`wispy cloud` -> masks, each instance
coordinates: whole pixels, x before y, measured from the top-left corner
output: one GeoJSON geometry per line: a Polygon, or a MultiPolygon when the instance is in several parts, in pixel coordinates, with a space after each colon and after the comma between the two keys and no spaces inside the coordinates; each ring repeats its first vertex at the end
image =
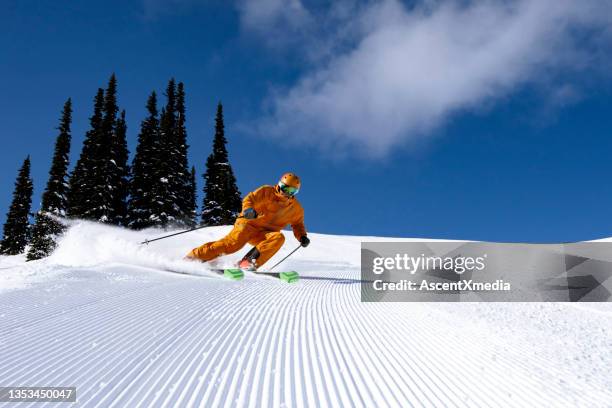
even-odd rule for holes
{"type": "Polygon", "coordinates": [[[246,0],[239,0],[237,4],[241,17],[241,24],[246,30],[257,32],[270,44],[275,45],[277,42],[294,37],[303,30],[307,29],[313,24],[312,17],[300,0],[258,0],[254,1],[246,0]]]}
{"type": "MultiPolygon", "coordinates": [[[[259,132],[332,151],[337,150],[363,153],[372,157],[382,157],[398,146],[404,146],[419,138],[425,137],[457,112],[476,109],[509,95],[519,87],[544,80],[553,84],[555,76],[569,73],[587,73],[610,48],[611,38],[608,28],[612,20],[612,6],[601,0],[580,0],[454,1],[425,1],[410,9],[397,0],[372,1],[365,7],[351,1],[343,0],[329,14],[310,11],[298,0],[292,0],[288,9],[278,0],[251,0],[243,2],[240,9],[244,28],[264,36],[278,32],[277,27],[295,25],[300,29],[286,32],[299,39],[301,52],[306,55],[313,49],[334,51],[325,58],[315,59],[292,87],[270,94],[268,113],[255,125],[259,132]],[[329,29],[329,20],[334,20],[335,28],[329,29]]],[[[564,81],[552,96],[563,101],[571,99],[576,91],[564,81]]]]}

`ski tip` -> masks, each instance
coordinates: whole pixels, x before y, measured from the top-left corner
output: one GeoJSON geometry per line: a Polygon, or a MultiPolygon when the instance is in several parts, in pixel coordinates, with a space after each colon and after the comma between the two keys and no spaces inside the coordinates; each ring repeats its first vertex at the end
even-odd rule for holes
{"type": "Polygon", "coordinates": [[[299,281],[299,275],[297,272],[293,271],[289,271],[287,272],[282,272],[279,274],[279,278],[283,281],[289,283],[294,283],[299,281]]]}
{"type": "Polygon", "coordinates": [[[244,273],[241,269],[233,268],[231,269],[224,269],[223,271],[223,275],[228,278],[232,280],[242,280],[244,277],[244,273]]]}

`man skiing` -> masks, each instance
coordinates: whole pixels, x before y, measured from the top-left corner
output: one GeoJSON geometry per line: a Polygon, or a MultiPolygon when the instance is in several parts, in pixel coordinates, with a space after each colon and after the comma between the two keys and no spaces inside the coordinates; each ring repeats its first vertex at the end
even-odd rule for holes
{"type": "Polygon", "coordinates": [[[280,249],[284,242],[284,235],[280,232],[286,225],[291,225],[294,235],[304,248],[310,244],[304,225],[304,210],[295,197],[300,188],[300,180],[298,176],[292,173],[285,173],[275,187],[265,185],[250,193],[244,198],[242,205],[242,211],[229,234],[220,240],[206,243],[190,251],[186,258],[204,261],[209,261],[219,256],[236,252],[248,243],[254,246],[241,260],[238,265],[240,269],[247,271],[255,271],[273,256],[280,249]]]}

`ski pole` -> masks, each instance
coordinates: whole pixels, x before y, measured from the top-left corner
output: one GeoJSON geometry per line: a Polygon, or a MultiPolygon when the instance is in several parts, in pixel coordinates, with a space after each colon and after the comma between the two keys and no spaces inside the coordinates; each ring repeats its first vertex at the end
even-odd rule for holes
{"type": "Polygon", "coordinates": [[[268,270],[270,271],[276,267],[277,266],[284,261],[298,250],[301,248],[301,244],[286,256],[270,268],[268,270]]]}
{"type": "Polygon", "coordinates": [[[187,230],[171,234],[157,238],[151,240],[145,239],[145,241],[139,243],[140,245],[144,244],[148,244],[147,245],[151,242],[152,242],[175,236],[178,235],[190,232],[204,228],[208,227],[206,226],[199,226],[201,227],[197,227],[187,230]]]}
{"type": "MultiPolygon", "coordinates": [[[[149,245],[149,243],[178,235],[190,232],[208,227],[206,226],[199,226],[201,227],[197,227],[187,230],[160,237],[152,240],[145,239],[145,241],[139,243],[140,245],[145,244],[149,245]]],[[[235,217],[238,218],[244,218],[244,216],[240,215],[242,216],[235,217]]]]}

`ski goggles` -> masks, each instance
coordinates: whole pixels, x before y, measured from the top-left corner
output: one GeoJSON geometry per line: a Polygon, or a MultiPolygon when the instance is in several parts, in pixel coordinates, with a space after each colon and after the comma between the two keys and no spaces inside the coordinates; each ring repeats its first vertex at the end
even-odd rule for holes
{"type": "Polygon", "coordinates": [[[299,188],[290,186],[283,183],[284,182],[279,182],[278,185],[279,188],[282,193],[288,196],[292,196],[296,195],[299,191],[299,188]]]}

